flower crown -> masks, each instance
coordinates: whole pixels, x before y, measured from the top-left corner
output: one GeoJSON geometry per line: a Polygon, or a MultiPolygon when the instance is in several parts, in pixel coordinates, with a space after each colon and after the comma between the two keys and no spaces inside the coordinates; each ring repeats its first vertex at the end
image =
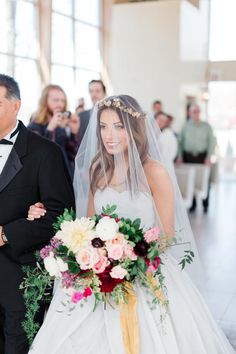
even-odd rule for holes
{"type": "Polygon", "coordinates": [[[104,100],[100,102],[99,101],[98,107],[100,108],[105,106],[109,108],[111,106],[112,106],[121,110],[122,111],[127,113],[133,117],[133,118],[144,119],[146,118],[146,114],[141,112],[135,111],[131,108],[123,105],[120,100],[119,98],[114,98],[112,99],[104,100]]]}

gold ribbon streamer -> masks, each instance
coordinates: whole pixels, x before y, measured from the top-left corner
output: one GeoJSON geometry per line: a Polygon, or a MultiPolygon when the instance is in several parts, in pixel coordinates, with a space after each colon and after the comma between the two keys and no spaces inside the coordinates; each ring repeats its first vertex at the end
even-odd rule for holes
{"type": "MultiPolygon", "coordinates": [[[[120,319],[121,328],[124,345],[125,350],[126,354],[139,354],[139,327],[137,313],[137,297],[134,290],[132,286],[129,282],[125,282],[125,287],[127,292],[126,299],[127,302],[125,303],[120,299],[119,305],[120,319]]],[[[153,273],[146,273],[148,283],[150,287],[153,291],[158,299],[161,305],[166,306],[166,301],[165,296],[162,290],[158,285],[157,280],[153,277],[153,273]]]]}
{"type": "Polygon", "coordinates": [[[132,285],[127,281],[125,285],[127,291],[127,295],[126,297],[127,303],[123,303],[121,299],[119,305],[120,317],[120,321],[123,340],[126,354],[139,354],[139,328],[137,314],[137,297],[133,289],[132,285]]]}

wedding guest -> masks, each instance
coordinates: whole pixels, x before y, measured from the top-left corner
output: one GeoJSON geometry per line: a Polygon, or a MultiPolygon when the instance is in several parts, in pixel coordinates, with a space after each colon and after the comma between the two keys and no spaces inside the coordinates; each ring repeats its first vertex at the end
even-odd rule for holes
{"type": "Polygon", "coordinates": [[[80,141],[81,142],[88,126],[90,118],[93,108],[96,103],[106,97],[106,88],[102,80],[91,80],[89,83],[89,92],[93,107],[79,114],[80,120],[80,129],[79,133],[80,141]]]}
{"type": "Polygon", "coordinates": [[[173,131],[170,127],[170,116],[163,112],[159,112],[155,114],[155,118],[156,122],[160,129],[162,133],[159,137],[159,141],[160,147],[164,156],[167,160],[167,161],[171,161],[173,162],[177,156],[178,150],[178,142],[176,137],[173,131]]]}
{"type": "Polygon", "coordinates": [[[162,103],[160,100],[155,100],[153,103],[152,109],[153,113],[153,116],[156,116],[154,115],[162,111],[163,110],[162,103]]]}
{"type": "MultiPolygon", "coordinates": [[[[72,187],[61,151],[57,145],[29,131],[17,117],[21,104],[20,90],[15,80],[9,76],[0,74],[0,270],[0,354],[27,354],[29,349],[27,338],[21,323],[25,320],[25,306],[20,285],[26,275],[22,270],[22,266],[36,266],[36,261],[34,253],[48,243],[54,233],[52,225],[58,216],[63,213],[64,209],[74,207],[74,199],[72,187]],[[47,209],[42,218],[31,221],[27,219],[27,212],[29,205],[37,202],[38,207],[42,203],[47,209]]],[[[42,323],[44,312],[43,306],[39,311],[37,322],[42,323]]]]}
{"type": "MultiPolygon", "coordinates": [[[[212,128],[208,123],[201,120],[200,115],[200,107],[194,103],[189,108],[189,118],[184,125],[180,135],[179,136],[179,151],[177,163],[196,163],[205,164],[209,166],[211,165],[211,155],[213,154],[215,146],[215,139],[212,128]]],[[[205,214],[208,210],[210,185],[209,185],[207,198],[203,200],[203,207],[205,214]]],[[[196,209],[196,198],[194,197],[192,205],[189,211],[192,212],[196,209]]]]}
{"type": "Polygon", "coordinates": [[[42,92],[37,111],[33,114],[33,118],[28,127],[29,129],[42,136],[58,144],[61,148],[63,152],[70,175],[73,176],[74,166],[74,159],[78,149],[79,143],[79,135],[80,121],[78,116],[67,111],[67,99],[64,91],[59,85],[47,85],[42,92]]]}

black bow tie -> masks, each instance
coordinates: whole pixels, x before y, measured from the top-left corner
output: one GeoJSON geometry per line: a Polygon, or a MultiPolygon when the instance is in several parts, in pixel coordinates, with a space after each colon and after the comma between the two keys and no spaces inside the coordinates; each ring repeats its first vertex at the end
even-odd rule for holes
{"type": "MultiPolygon", "coordinates": [[[[10,141],[6,139],[1,139],[0,142],[0,144],[7,145],[13,145],[13,142],[10,141]]],[[[14,132],[10,135],[10,139],[16,135],[20,129],[20,124],[18,124],[18,125],[14,132]]]]}
{"type": "Polygon", "coordinates": [[[13,145],[13,142],[10,141],[5,139],[1,139],[3,140],[0,140],[0,144],[7,145],[13,145]]]}

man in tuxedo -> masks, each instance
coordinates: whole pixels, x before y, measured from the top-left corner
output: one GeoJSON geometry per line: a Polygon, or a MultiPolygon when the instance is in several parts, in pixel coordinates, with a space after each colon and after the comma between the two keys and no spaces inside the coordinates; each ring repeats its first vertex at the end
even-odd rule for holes
{"type": "Polygon", "coordinates": [[[28,342],[22,327],[25,314],[25,308],[22,294],[19,288],[24,276],[21,265],[35,265],[34,253],[48,243],[53,234],[52,224],[65,208],[74,208],[74,200],[73,191],[60,148],[55,144],[27,130],[21,121],[17,121],[17,115],[21,104],[19,87],[13,78],[0,74],[0,285],[0,354],[28,354],[28,342]],[[42,202],[48,210],[43,217],[33,221],[27,220],[28,207],[38,201],[42,202]]]}
{"type": "MultiPolygon", "coordinates": [[[[93,80],[89,82],[89,92],[93,106],[99,101],[106,97],[106,88],[102,80],[93,80]]],[[[80,121],[79,138],[81,142],[86,131],[87,127],[89,123],[90,117],[92,113],[93,108],[90,109],[83,112],[79,113],[80,121]]]]}

